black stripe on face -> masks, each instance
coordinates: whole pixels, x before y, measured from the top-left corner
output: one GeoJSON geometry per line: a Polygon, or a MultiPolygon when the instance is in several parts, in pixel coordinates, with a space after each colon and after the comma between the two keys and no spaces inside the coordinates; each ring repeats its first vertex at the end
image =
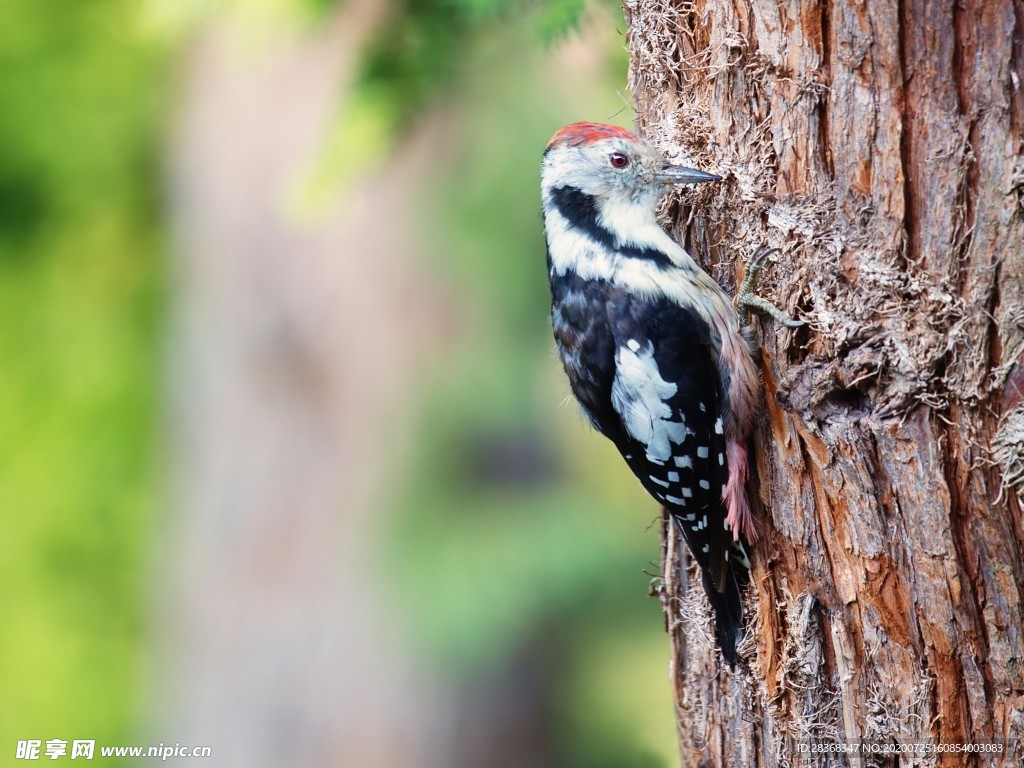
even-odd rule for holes
{"type": "Polygon", "coordinates": [[[597,202],[595,198],[572,186],[562,186],[553,188],[550,193],[552,202],[560,214],[575,227],[585,233],[589,238],[608,249],[627,257],[647,260],[662,268],[668,268],[673,266],[671,259],[662,251],[652,248],[620,244],[617,237],[599,222],[597,202]]]}

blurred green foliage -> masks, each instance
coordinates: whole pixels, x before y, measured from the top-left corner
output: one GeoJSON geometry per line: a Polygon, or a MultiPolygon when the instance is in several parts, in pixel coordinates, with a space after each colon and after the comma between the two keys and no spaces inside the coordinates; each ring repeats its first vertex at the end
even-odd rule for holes
{"type": "MultiPolygon", "coordinates": [[[[430,105],[459,91],[465,83],[466,62],[471,59],[474,46],[497,31],[513,31],[519,48],[506,50],[507,61],[497,62],[499,68],[514,69],[526,54],[554,45],[578,29],[587,2],[578,0],[397,0],[386,22],[365,47],[353,92],[346,96],[344,110],[314,168],[303,196],[305,205],[314,207],[325,202],[339,185],[383,161],[401,135],[425,113],[430,105]],[[361,148],[354,158],[351,148],[361,148]]],[[[340,0],[304,0],[318,18],[335,6],[340,0]]],[[[618,0],[594,0],[593,4],[618,11],[618,0]]],[[[506,119],[519,119],[509,111],[498,111],[506,119]]]]}
{"type": "Polygon", "coordinates": [[[91,738],[123,742],[134,730],[145,615],[145,561],[157,483],[152,452],[159,369],[158,323],[161,288],[157,210],[159,129],[162,112],[165,53],[138,34],[132,0],[93,0],[85,4],[51,0],[7,0],[0,31],[0,358],[5,361],[0,383],[0,603],[4,608],[0,649],[0,754],[10,757],[19,738],[91,738]]]}
{"type": "MultiPolygon", "coordinates": [[[[524,16],[532,21],[536,38],[523,44],[536,47],[537,39],[550,44],[578,27],[585,5],[585,0],[551,0],[541,3],[522,0],[400,0],[391,20],[371,42],[363,58],[363,66],[357,89],[389,94],[398,123],[405,123],[418,115],[443,86],[459,75],[477,36],[499,25],[507,29],[521,27],[519,20],[524,16]]],[[[611,7],[616,7],[608,0],[604,0],[611,7]]]]}

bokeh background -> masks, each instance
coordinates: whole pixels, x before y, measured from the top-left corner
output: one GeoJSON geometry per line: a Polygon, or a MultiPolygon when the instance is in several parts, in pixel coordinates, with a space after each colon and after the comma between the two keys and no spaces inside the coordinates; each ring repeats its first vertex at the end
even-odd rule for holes
{"type": "Polygon", "coordinates": [[[0,15],[0,743],[0,765],[12,764],[19,739],[95,739],[98,745],[177,743],[212,747],[206,765],[383,768],[624,767],[669,766],[677,762],[663,620],[648,590],[657,555],[656,510],[605,443],[583,424],[552,352],[538,189],[540,151],[557,127],[582,118],[631,124],[621,10],[611,1],[413,0],[6,0],[0,15]]]}

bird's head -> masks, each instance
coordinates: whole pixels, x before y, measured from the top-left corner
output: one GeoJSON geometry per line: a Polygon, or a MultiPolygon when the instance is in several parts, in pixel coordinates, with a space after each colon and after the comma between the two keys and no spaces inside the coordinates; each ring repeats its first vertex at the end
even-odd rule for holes
{"type": "Polygon", "coordinates": [[[720,177],[687,167],[668,164],[650,144],[624,128],[605,124],[581,122],[564,127],[556,133],[547,145],[542,166],[542,186],[546,191],[562,187],[572,187],[597,200],[614,204],[637,205],[653,209],[668,184],[690,184],[717,181],[720,177]]]}

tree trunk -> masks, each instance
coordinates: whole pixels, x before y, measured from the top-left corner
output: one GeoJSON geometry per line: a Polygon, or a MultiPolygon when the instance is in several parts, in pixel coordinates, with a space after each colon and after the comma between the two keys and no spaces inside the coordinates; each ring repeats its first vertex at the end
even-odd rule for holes
{"type": "MultiPolygon", "coordinates": [[[[642,133],[669,155],[726,177],[725,182],[668,202],[663,213],[674,232],[723,284],[734,287],[743,262],[761,242],[782,248],[761,279],[760,293],[808,323],[799,330],[756,319],[763,345],[764,414],[755,438],[756,476],[750,492],[763,506],[748,598],[747,664],[730,673],[713,650],[710,620],[699,591],[678,586],[672,541],[668,541],[662,598],[671,632],[674,681],[684,762],[711,765],[934,764],[935,756],[838,758],[807,753],[815,741],[940,745],[1003,741],[1002,766],[1024,759],[1024,750],[1007,742],[1024,737],[1024,526],[1020,488],[1024,472],[1024,409],[1020,408],[1024,343],[1024,3],[1019,0],[844,0],[777,3],[773,0],[626,0],[632,78],[642,133]]],[[[942,765],[968,764],[976,758],[960,754],[942,765]]]]}

